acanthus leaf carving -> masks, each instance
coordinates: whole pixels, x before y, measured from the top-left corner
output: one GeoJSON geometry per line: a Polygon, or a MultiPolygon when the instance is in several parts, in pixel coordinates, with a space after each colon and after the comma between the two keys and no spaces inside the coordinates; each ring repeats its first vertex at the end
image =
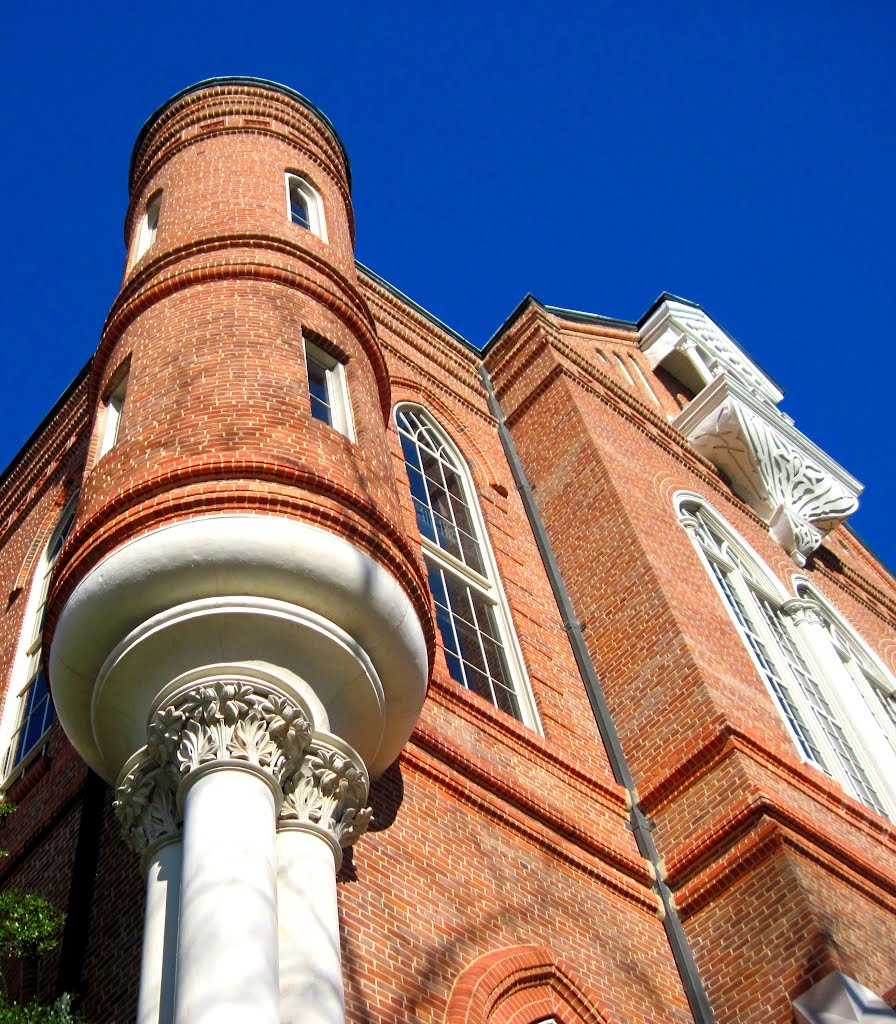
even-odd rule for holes
{"type": "Polygon", "coordinates": [[[119,783],[116,790],[114,809],[121,825],[126,842],[137,854],[142,854],[152,845],[160,840],[177,836],[182,822],[176,796],[180,779],[177,771],[170,765],[159,765],[151,755],[144,754],[119,783]]]}
{"type": "Polygon", "coordinates": [[[175,766],[182,774],[217,760],[242,760],[269,771],[281,785],[297,770],[312,735],[312,726],[303,709],[282,695],[256,682],[239,679],[224,679],[204,683],[174,695],[156,714],[148,729],[148,748],[159,764],[175,766]]]}
{"type": "Polygon", "coordinates": [[[286,793],[280,820],[298,822],[313,826],[329,834],[340,847],[348,847],[366,831],[372,819],[372,810],[365,805],[369,789],[368,779],[362,764],[338,749],[319,739],[315,739],[286,793]]]}

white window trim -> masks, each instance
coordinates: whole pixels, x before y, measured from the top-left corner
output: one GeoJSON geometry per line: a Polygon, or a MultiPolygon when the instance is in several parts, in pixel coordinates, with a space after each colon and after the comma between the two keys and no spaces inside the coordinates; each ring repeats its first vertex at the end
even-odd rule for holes
{"type": "MultiPolygon", "coordinates": [[[[835,656],[855,688],[856,694],[842,692],[842,687],[831,686],[844,716],[852,723],[863,751],[877,770],[876,774],[896,808],[896,724],[887,715],[880,703],[876,691],[896,696],[896,679],[849,622],[836,609],[804,576],[794,577],[794,587],[797,594],[814,602],[820,608],[835,656]],[[864,713],[859,715],[850,698],[857,695],[864,713]],[[858,663],[867,663],[867,671],[858,663]],[[882,742],[888,744],[886,749],[881,747],[882,742]]],[[[827,676],[836,677],[837,666],[829,666],[819,651],[812,651],[819,669],[827,676]]]]}
{"type": "Polygon", "coordinates": [[[101,438],[97,451],[96,460],[97,462],[114,447],[118,438],[123,410],[127,394],[128,374],[126,373],[113,391],[106,400],[104,407],[104,419],[101,438]]]}
{"type": "Polygon", "coordinates": [[[402,410],[409,409],[425,419],[441,438],[455,459],[465,500],[469,510],[479,547],[488,575],[482,575],[431,540],[418,533],[424,555],[435,565],[458,578],[478,594],[492,607],[500,640],[504,650],[511,685],[519,707],[521,723],[542,736],[544,732],[537,710],[529,681],[521,646],[512,620],[509,605],[480,504],[467,462],[454,442],[435,417],[418,403],[405,402],[397,404],[393,412],[397,429],[397,417],[402,410]]]}
{"type": "Polygon", "coordinates": [[[152,196],[147,203],[141,222],[132,265],[140,261],[154,244],[157,236],[159,218],[163,193],[159,191],[152,196]]]}
{"type": "Polygon", "coordinates": [[[299,227],[303,227],[292,219],[291,192],[293,188],[300,192],[307,204],[309,225],[307,229],[320,238],[324,243],[328,243],[328,237],[322,199],[314,187],[301,175],[294,172],[286,172],[285,177],[286,205],[287,218],[289,222],[299,227]]]}
{"type": "Polygon", "coordinates": [[[337,359],[305,337],[303,336],[305,367],[307,376],[309,358],[325,369],[327,395],[332,418],[328,425],[354,442],[356,438],[344,362],[337,359]]]}
{"type": "Polygon", "coordinates": [[[67,531],[74,513],[77,494],[67,502],[37,560],[31,578],[19,639],[0,724],[0,771],[4,790],[21,775],[27,766],[39,753],[56,717],[54,712],[50,725],[18,763],[10,764],[14,756],[12,749],[13,741],[18,742],[17,734],[22,722],[25,709],[25,699],[37,675],[30,671],[34,655],[41,656],[43,629],[39,617],[46,599],[51,572],[56,559],[51,563],[48,559],[49,552],[62,531],[67,531]]]}
{"type": "MultiPolygon", "coordinates": [[[[692,542],[712,584],[741,639],[801,760],[839,782],[849,795],[863,803],[862,799],[853,789],[841,765],[836,751],[816,721],[816,715],[777,640],[762,614],[758,614],[753,626],[774,664],[774,669],[787,683],[790,696],[814,745],[818,748],[828,763],[823,765],[809,756],[780,704],[744,630],[712,569],[710,555],[696,537],[688,530],[692,542]]],[[[807,648],[786,614],[781,613],[779,621],[788,638],[805,662],[815,683],[836,715],[836,723],[843,730],[861,767],[874,787],[876,795],[891,819],[896,820],[896,804],[892,788],[881,775],[875,757],[871,754],[867,740],[856,727],[850,709],[845,706],[816,655],[807,648]]],[[[673,498],[680,522],[684,527],[691,514],[688,506],[697,506],[730,546],[751,563],[760,584],[744,579],[731,563],[719,562],[728,572],[729,583],[741,599],[745,598],[744,589],[754,590],[778,610],[793,597],[772,574],[763,561],[751,547],[704,498],[691,492],[678,492],[673,498]]]]}

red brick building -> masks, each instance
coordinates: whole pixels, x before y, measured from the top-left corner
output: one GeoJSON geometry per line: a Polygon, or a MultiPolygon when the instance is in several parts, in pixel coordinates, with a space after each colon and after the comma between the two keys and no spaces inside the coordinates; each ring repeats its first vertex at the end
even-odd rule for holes
{"type": "Polygon", "coordinates": [[[481,351],[354,259],[349,162],[334,127],[315,106],[288,88],[254,79],[214,79],[174,96],[142,128],[132,158],[126,274],[95,353],[0,481],[4,790],[19,810],[3,824],[2,885],[40,891],[68,913],[61,945],[37,964],[6,970],[13,998],[77,991],[90,1022],[487,1022],[491,1024],[822,1021],[825,1010],[848,1020],[885,1020],[896,985],[896,582],[845,526],[861,486],[793,426],[776,385],[698,305],[665,294],[633,322],[546,306],[527,296],[481,351]]]}

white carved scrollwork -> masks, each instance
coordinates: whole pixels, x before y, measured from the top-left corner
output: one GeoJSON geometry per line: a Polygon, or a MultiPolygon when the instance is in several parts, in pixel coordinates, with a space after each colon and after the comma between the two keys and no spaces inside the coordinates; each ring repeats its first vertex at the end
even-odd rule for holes
{"type": "Polygon", "coordinates": [[[806,598],[795,598],[787,601],[781,606],[781,611],[790,617],[793,622],[797,627],[807,624],[819,625],[827,628],[819,605],[813,600],[806,598]]]}
{"type": "Polygon", "coordinates": [[[267,770],[281,785],[299,765],[312,736],[312,727],[303,709],[283,695],[256,682],[239,679],[226,679],[206,683],[176,694],[157,711],[148,729],[148,750],[160,765],[173,764],[183,774],[220,759],[243,761],[267,770]]]}
{"type": "Polygon", "coordinates": [[[754,509],[770,527],[770,532],[801,566],[830,530],[848,517],[858,506],[859,484],[794,428],[772,405],[758,402],[736,384],[722,375],[692,403],[676,421],[693,446],[725,474],[736,493],[754,509]]]}
{"type": "Polygon", "coordinates": [[[283,824],[310,828],[321,833],[338,847],[347,848],[366,831],[372,817],[372,810],[365,806],[369,790],[369,783],[366,771],[357,755],[351,756],[320,738],[315,738],[300,769],[295,775],[286,793],[280,819],[283,824]]]}
{"type": "Polygon", "coordinates": [[[144,753],[123,777],[117,786],[114,808],[121,825],[126,842],[140,856],[149,848],[164,840],[175,838],[179,833],[182,821],[182,817],[177,805],[176,792],[180,780],[176,769],[169,765],[161,766],[150,756],[144,753]]]}

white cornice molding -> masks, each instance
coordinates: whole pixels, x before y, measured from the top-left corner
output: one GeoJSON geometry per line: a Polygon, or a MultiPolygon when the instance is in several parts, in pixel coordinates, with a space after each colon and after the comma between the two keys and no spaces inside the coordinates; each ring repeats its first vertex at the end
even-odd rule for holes
{"type": "Polygon", "coordinates": [[[792,425],[791,421],[772,404],[723,372],[690,403],[673,423],[686,436],[691,445],[725,474],[735,491],[769,525],[771,533],[801,566],[827,533],[856,510],[862,485],[792,425]]]}

